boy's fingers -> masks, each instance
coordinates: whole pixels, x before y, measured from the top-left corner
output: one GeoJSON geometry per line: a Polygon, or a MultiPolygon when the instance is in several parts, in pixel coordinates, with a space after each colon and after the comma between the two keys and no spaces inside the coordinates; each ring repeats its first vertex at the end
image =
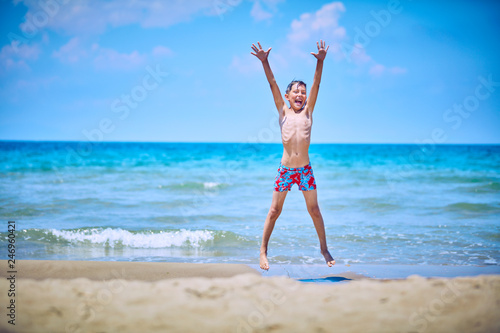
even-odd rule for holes
{"type": "Polygon", "coordinates": [[[271,47],[265,52],[268,53],[269,53],[272,48],[271,47]]]}
{"type": "Polygon", "coordinates": [[[262,47],[260,43],[261,42],[258,42],[259,48],[262,49],[262,47]]]}
{"type": "Polygon", "coordinates": [[[327,52],[329,48],[329,45],[328,45],[325,51],[327,52]]]}

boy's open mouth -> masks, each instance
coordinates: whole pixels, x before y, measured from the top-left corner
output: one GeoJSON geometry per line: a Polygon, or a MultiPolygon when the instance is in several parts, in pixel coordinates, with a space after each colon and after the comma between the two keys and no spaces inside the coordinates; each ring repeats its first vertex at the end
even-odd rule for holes
{"type": "Polygon", "coordinates": [[[297,106],[301,106],[301,105],[303,101],[299,99],[295,100],[295,105],[297,106]]]}

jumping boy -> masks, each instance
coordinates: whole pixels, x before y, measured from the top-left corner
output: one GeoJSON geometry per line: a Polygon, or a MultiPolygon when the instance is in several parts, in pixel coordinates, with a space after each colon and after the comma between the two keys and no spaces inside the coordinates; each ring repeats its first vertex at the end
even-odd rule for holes
{"type": "Polygon", "coordinates": [[[322,73],[323,65],[329,46],[325,48],[325,43],[321,40],[317,45],[318,49],[317,53],[310,52],[317,60],[317,64],[312,87],[311,87],[309,99],[307,97],[306,84],[301,81],[292,81],[288,86],[284,96],[290,106],[285,103],[270,67],[268,57],[271,47],[265,52],[259,42],[258,47],[252,44],[252,54],[261,61],[272,92],[275,104],[278,111],[283,145],[283,154],[275,181],[271,205],[264,226],[260,255],[260,267],[265,270],[269,269],[267,254],[268,243],[276,221],[280,214],[287,194],[293,184],[297,184],[304,196],[308,211],[312,219],[319,238],[321,252],[328,266],[332,266],[336,263],[328,250],[323,219],[318,205],[316,185],[308,154],[312,122],[312,116],[318,94],[322,73]]]}

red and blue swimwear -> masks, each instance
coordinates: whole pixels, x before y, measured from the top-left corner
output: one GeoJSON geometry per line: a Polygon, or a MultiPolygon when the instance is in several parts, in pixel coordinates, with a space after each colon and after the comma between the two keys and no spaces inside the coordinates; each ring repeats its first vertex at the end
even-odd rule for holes
{"type": "Polygon", "coordinates": [[[303,167],[295,168],[291,168],[284,166],[280,162],[277,175],[275,179],[274,190],[279,192],[290,191],[293,184],[297,184],[300,191],[305,191],[312,190],[316,189],[316,184],[311,165],[310,163],[303,167]]]}

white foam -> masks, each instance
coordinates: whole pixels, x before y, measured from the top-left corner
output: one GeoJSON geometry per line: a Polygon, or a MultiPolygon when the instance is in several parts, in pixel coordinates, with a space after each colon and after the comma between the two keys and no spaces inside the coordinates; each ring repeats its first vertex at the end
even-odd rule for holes
{"type": "Polygon", "coordinates": [[[187,246],[198,247],[204,242],[214,239],[213,232],[205,230],[186,230],[163,232],[158,233],[148,232],[133,233],[129,231],[121,229],[114,229],[109,228],[105,229],[75,230],[60,230],[52,229],[45,233],[51,233],[55,236],[60,237],[70,242],[89,242],[93,244],[100,244],[107,245],[111,247],[118,245],[126,246],[136,248],[161,248],[187,246]]]}
{"type": "Polygon", "coordinates": [[[203,182],[204,188],[208,189],[210,188],[214,188],[220,185],[220,183],[214,182],[205,182],[204,183],[203,182]]]}
{"type": "Polygon", "coordinates": [[[497,261],[495,259],[491,258],[484,260],[484,264],[497,264],[497,261]]]}

